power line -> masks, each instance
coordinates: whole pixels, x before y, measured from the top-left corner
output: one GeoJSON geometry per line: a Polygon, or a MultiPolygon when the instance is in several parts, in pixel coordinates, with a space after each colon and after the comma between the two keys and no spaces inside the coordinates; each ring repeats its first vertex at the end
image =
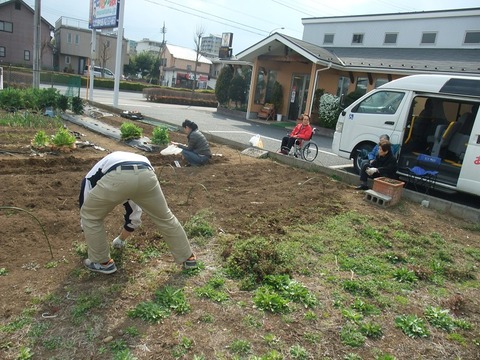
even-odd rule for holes
{"type": "Polygon", "coordinates": [[[176,4],[172,1],[162,0],[167,3],[172,3],[177,6],[209,16],[208,17],[190,12],[167,5],[163,5],[155,1],[151,0],[143,0],[149,2],[155,5],[167,7],[168,8],[180,12],[184,14],[186,13],[193,16],[207,20],[212,21],[217,23],[235,28],[255,34],[260,36],[264,36],[268,31],[251,26],[240,23],[233,20],[227,19],[211,14],[198,10],[192,8],[184,5],[176,4]],[[216,20],[211,18],[211,17],[223,20],[223,21],[216,20]],[[264,33],[261,33],[255,31],[260,31],[264,33]],[[232,25],[231,23],[239,25],[232,25]],[[229,22],[223,22],[227,20],[229,22]]]}

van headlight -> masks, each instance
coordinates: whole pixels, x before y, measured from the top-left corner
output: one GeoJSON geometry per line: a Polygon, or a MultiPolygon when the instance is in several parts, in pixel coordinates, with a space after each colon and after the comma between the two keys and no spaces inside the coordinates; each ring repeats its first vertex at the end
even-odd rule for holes
{"type": "Polygon", "coordinates": [[[335,131],[341,133],[343,129],[343,122],[337,122],[336,126],[335,131]]]}

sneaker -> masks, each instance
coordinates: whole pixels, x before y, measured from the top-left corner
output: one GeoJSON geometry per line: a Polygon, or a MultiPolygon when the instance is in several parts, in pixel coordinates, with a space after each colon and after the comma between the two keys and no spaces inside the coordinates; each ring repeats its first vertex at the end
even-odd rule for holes
{"type": "Polygon", "coordinates": [[[112,245],[113,248],[120,249],[125,247],[126,242],[122,240],[118,237],[113,240],[112,245]]]}
{"type": "Polygon", "coordinates": [[[355,186],[355,190],[369,190],[368,186],[366,185],[360,185],[356,187],[355,186]]]}
{"type": "Polygon", "coordinates": [[[87,259],[89,258],[85,259],[84,264],[90,271],[98,272],[106,274],[110,274],[116,272],[117,270],[116,266],[113,260],[114,259],[111,259],[107,262],[102,264],[93,262],[89,259],[87,259]]]}
{"type": "Polygon", "coordinates": [[[192,256],[188,258],[184,263],[183,261],[183,268],[186,269],[193,269],[197,268],[196,256],[193,253],[192,256]]]}

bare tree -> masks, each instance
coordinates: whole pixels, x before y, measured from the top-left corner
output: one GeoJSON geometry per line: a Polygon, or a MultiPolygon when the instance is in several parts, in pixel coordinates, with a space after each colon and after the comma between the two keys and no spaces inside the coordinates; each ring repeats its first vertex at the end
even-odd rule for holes
{"type": "Polygon", "coordinates": [[[201,39],[205,32],[205,28],[204,30],[203,26],[198,26],[200,27],[197,27],[194,39],[195,48],[196,52],[196,57],[194,69],[194,79],[192,88],[192,92],[194,92],[196,88],[197,82],[197,70],[199,62],[199,59],[201,55],[200,47],[201,45],[201,39]]]}
{"type": "Polygon", "coordinates": [[[107,62],[111,57],[110,46],[110,42],[109,40],[105,40],[100,44],[99,59],[98,59],[100,63],[102,70],[102,77],[104,77],[104,72],[103,70],[106,66],[107,62]]]}

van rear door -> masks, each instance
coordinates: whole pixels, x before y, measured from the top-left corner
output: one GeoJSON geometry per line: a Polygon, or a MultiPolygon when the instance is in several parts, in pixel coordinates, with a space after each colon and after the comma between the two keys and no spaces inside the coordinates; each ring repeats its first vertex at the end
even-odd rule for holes
{"type": "Polygon", "coordinates": [[[457,185],[457,189],[464,192],[480,195],[480,118],[480,111],[477,111],[475,120],[469,139],[457,185]]]}

